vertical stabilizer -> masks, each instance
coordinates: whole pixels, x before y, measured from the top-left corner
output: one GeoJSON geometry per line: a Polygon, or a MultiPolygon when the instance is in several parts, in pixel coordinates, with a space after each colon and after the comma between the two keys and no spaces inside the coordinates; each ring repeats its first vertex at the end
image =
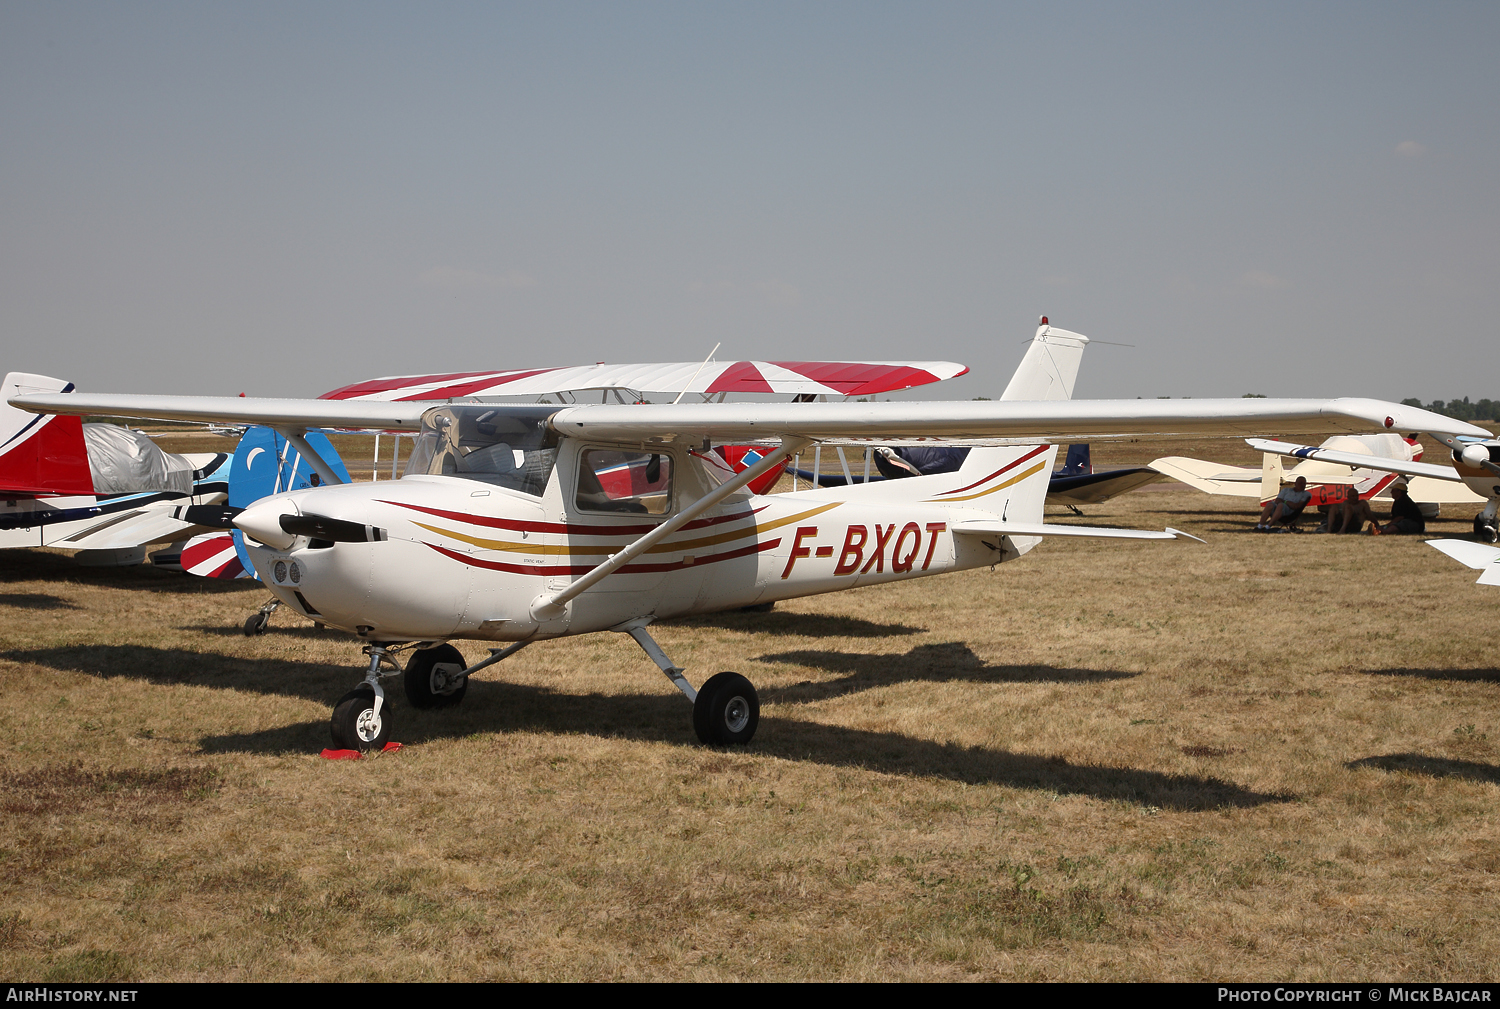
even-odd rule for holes
{"type": "Polygon", "coordinates": [[[1066,401],[1072,398],[1083,351],[1089,340],[1086,336],[1052,327],[1044,315],[1020,365],[1000,398],[1004,400],[1043,401],[1066,401]]]}
{"type": "Polygon", "coordinates": [[[81,418],[35,414],[12,407],[9,402],[10,397],[38,393],[69,393],[75,388],[72,383],[44,376],[10,372],[0,387],[0,494],[25,497],[57,495],[90,495],[94,492],[81,418]]]}

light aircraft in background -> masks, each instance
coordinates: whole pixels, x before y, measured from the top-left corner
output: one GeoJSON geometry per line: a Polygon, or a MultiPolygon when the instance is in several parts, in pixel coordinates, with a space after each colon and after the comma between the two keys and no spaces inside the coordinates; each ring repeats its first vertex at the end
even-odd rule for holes
{"type": "Polygon", "coordinates": [[[612,396],[620,404],[643,402],[646,394],[663,393],[681,398],[692,395],[700,402],[722,402],[730,394],[766,394],[814,401],[830,397],[849,398],[881,395],[955,378],[969,372],[965,365],[941,361],[742,361],[718,362],[711,359],[703,362],[617,364],[385,377],[359,382],[322,394],[321,399],[363,402],[440,402],[460,399],[481,402],[498,402],[524,398],[539,401],[571,402],[584,393],[599,392],[604,403],[612,396]]]}
{"type": "Polygon", "coordinates": [[[1262,468],[1238,467],[1186,457],[1162,457],[1151,462],[1150,468],[1208,494],[1254,498],[1262,506],[1278,497],[1283,484],[1305,476],[1308,491],[1312,493],[1311,508],[1341,502],[1346,487],[1352,487],[1365,501],[1384,494],[1400,472],[1413,477],[1408,490],[1413,500],[1422,504],[1427,518],[1435,518],[1440,504],[1482,503],[1485,499],[1459,483],[1452,469],[1421,463],[1422,449],[1415,438],[1390,432],[1375,434],[1340,435],[1327,439],[1317,448],[1246,438],[1248,444],[1262,451],[1262,468]],[[1281,456],[1287,455],[1301,460],[1293,469],[1284,469],[1281,456]],[[1275,443],[1294,452],[1262,447],[1275,443]]]}
{"type": "Polygon", "coordinates": [[[229,452],[182,455],[161,451],[148,436],[115,424],[83,423],[76,416],[38,416],[7,405],[10,397],[35,393],[70,394],[75,387],[69,382],[35,374],[9,373],[0,387],[0,547],[59,547],[77,550],[80,563],[133,564],[144,561],[147,546],[183,540],[204,529],[182,515],[183,505],[215,505],[227,500],[229,452]]]}
{"type": "MultiPolygon", "coordinates": [[[[1247,443],[1266,454],[1311,460],[1324,465],[1344,466],[1359,465],[1382,474],[1386,480],[1394,480],[1398,474],[1411,477],[1408,493],[1421,504],[1430,500],[1435,491],[1451,488],[1464,494],[1463,500],[1485,505],[1473,520],[1475,537],[1487,543],[1497,542],[1497,516],[1500,512],[1500,440],[1437,435],[1451,450],[1452,467],[1414,460],[1356,457],[1329,442],[1320,448],[1262,439],[1247,439],[1247,443]]],[[[1452,492],[1445,500],[1452,500],[1452,492]]]]}
{"type": "MultiPolygon", "coordinates": [[[[1004,401],[1056,402],[1071,400],[1088,337],[1052,326],[1047,316],[1043,316],[1024,356],[999,400],[1004,401]]],[[[841,450],[838,454],[843,473],[825,473],[817,466],[808,471],[787,464],[796,481],[805,481],[813,487],[854,484],[954,472],[961,467],[969,448],[961,446],[916,444],[885,446],[867,450],[863,475],[853,475],[841,450]]],[[[1081,515],[1076,505],[1100,503],[1122,493],[1165,478],[1161,474],[1144,467],[1094,472],[1088,444],[1069,445],[1063,466],[1052,473],[1046,501],[1048,505],[1065,505],[1081,515]]]]}
{"type": "Polygon", "coordinates": [[[707,744],[746,743],[756,732],[760,708],[754,686],[738,672],[719,672],[696,689],[647,632],[652,621],[1013,561],[1048,536],[1173,539],[1178,533],[1048,524],[1042,511],[1056,446],[1036,443],[974,446],[957,473],[756,497],[745,486],[817,440],[883,441],[916,438],[965,442],[1274,431],[1295,434],[1392,428],[1485,437],[1483,429],[1418,409],[1370,400],[1144,400],[1065,402],[890,402],[609,405],[522,405],[78,394],[18,396],[11,403],[26,410],[272,426],[295,444],[309,428],[368,428],[419,433],[403,480],[345,485],[302,443],[324,486],[264,498],[234,516],[258,576],[287,606],[363,638],[369,661],[364,681],[334,706],[330,729],[337,747],[362,750],[384,746],[392,724],[382,680],[399,675],[410,704],[424,709],[459,703],[472,674],[547,638],[603,631],[628,633],[692,703],[694,731],[707,744]],[[701,461],[714,444],[764,444],[762,459],[722,482],[701,461]],[[636,460],[651,477],[648,486],[622,495],[606,488],[599,474],[636,460]],[[454,639],[497,641],[489,658],[466,668],[454,639]]]}

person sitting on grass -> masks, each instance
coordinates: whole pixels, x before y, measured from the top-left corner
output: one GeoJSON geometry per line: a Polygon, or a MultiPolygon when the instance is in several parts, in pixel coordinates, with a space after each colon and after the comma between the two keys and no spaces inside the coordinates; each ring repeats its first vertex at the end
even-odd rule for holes
{"type": "Polygon", "coordinates": [[[1259,524],[1255,527],[1256,531],[1269,531],[1280,523],[1291,525],[1311,500],[1312,494],[1306,490],[1306,477],[1298,476],[1293,487],[1283,488],[1277,498],[1264,507],[1259,524]]]}
{"type": "Polygon", "coordinates": [[[1370,530],[1372,535],[1393,534],[1421,534],[1425,532],[1425,519],[1418,504],[1411,499],[1408,493],[1408,486],[1406,480],[1397,480],[1392,486],[1393,503],[1391,513],[1391,521],[1383,527],[1373,521],[1370,530]]]}
{"type": "Polygon", "coordinates": [[[1367,500],[1362,500],[1353,486],[1345,486],[1343,499],[1332,506],[1328,521],[1328,533],[1359,533],[1366,521],[1374,525],[1379,522],[1367,500]]]}

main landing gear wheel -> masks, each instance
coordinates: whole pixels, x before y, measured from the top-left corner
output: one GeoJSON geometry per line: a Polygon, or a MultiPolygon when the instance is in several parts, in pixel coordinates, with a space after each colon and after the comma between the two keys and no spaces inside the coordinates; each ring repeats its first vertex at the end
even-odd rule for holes
{"type": "Polygon", "coordinates": [[[389,738],[390,731],[389,706],[383,703],[378,716],[374,709],[375,694],[367,686],[350,691],[341,698],[333,710],[330,727],[335,748],[364,752],[383,749],[389,738]]]}
{"type": "Polygon", "coordinates": [[[1500,537],[1500,533],[1495,525],[1486,521],[1482,513],[1474,518],[1473,525],[1473,531],[1476,538],[1483,542],[1494,544],[1500,537]]]}
{"type": "Polygon", "coordinates": [[[461,654],[453,645],[446,645],[416,651],[407,662],[403,676],[403,685],[407,699],[414,709],[428,709],[455,706],[462,701],[468,687],[468,677],[462,674],[466,664],[461,654]]]}
{"type": "Polygon", "coordinates": [[[751,740],[758,726],[759,706],[757,694],[751,682],[742,675],[732,672],[720,672],[709,679],[697,693],[693,711],[694,729],[700,741],[710,745],[745,744],[751,740]]]}

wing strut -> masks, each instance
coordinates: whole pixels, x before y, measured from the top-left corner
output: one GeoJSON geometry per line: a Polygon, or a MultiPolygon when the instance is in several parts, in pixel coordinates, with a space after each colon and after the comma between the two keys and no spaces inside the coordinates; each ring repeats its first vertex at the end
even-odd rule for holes
{"type": "Polygon", "coordinates": [[[305,439],[306,429],[278,428],[276,429],[296,449],[325,483],[329,485],[339,484],[343,482],[328,464],[311,446],[305,439]]]}
{"type": "Polygon", "coordinates": [[[669,520],[625,547],[563,589],[556,592],[540,594],[531,604],[530,614],[539,621],[554,619],[562,614],[564,605],[687,524],[763,474],[780,465],[793,454],[809,443],[807,439],[783,436],[779,447],[745,470],[701,498],[669,520]]]}

